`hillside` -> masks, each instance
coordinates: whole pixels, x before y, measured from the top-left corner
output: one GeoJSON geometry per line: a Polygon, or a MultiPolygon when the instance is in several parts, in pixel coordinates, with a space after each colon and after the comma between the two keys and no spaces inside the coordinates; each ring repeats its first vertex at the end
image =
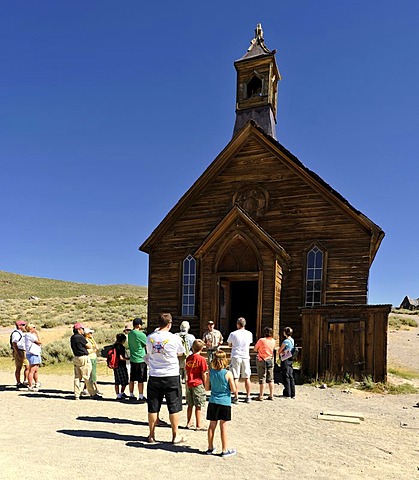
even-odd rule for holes
{"type": "Polygon", "coordinates": [[[77,321],[86,322],[101,322],[120,326],[137,315],[145,319],[147,310],[147,288],[133,285],[98,285],[77,283],[20,275],[0,271],[0,326],[11,326],[16,320],[21,319],[34,323],[43,328],[50,328],[62,325],[68,325],[77,321]]]}
{"type": "Polygon", "coordinates": [[[127,285],[100,285],[70,282],[22,275],[0,271],[0,299],[27,299],[32,296],[38,297],[42,299],[49,298],[66,298],[84,295],[110,296],[125,295],[143,297],[147,297],[147,288],[143,286],[127,285]]]}

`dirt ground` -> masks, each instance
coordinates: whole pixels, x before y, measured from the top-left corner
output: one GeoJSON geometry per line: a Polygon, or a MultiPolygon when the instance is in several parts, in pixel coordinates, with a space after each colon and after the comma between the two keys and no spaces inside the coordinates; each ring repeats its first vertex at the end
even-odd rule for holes
{"type": "MultiPolygon", "coordinates": [[[[419,395],[377,395],[354,390],[324,389],[307,386],[297,386],[297,400],[286,400],[276,397],[274,401],[243,403],[233,406],[233,419],[229,425],[230,446],[238,449],[238,456],[224,459],[203,454],[207,447],[206,432],[181,430],[188,438],[184,445],[170,445],[170,428],[159,428],[156,436],[158,443],[150,446],[146,441],[148,433],[146,405],[116,402],[114,398],[111,375],[99,377],[104,397],[102,401],[84,400],[72,401],[72,376],[41,375],[42,389],[37,394],[14,390],[12,372],[0,371],[0,480],[97,478],[184,479],[198,476],[204,478],[251,479],[297,478],[306,479],[419,479],[419,395]],[[324,421],[317,419],[319,412],[332,411],[362,413],[366,419],[359,424],[324,421]]],[[[419,370],[419,329],[412,329],[407,332],[389,332],[389,359],[394,363],[419,370]]],[[[181,415],[181,424],[186,425],[185,409],[181,415]]],[[[168,420],[167,410],[163,407],[162,418],[168,420]]],[[[221,445],[216,431],[216,446],[221,445]]],[[[283,388],[276,386],[276,396],[283,388]]],[[[256,383],[252,389],[257,392],[256,383]]]]}

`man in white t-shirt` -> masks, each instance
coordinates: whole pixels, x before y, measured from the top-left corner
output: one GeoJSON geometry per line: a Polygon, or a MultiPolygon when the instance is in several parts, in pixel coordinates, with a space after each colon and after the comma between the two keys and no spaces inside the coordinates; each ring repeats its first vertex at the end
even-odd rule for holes
{"type": "Polygon", "coordinates": [[[172,431],[172,443],[177,444],[186,441],[183,437],[178,435],[179,417],[179,413],[182,409],[182,391],[179,372],[179,365],[178,356],[186,354],[180,337],[171,333],[170,329],[172,325],[172,317],[170,313],[161,313],[158,318],[158,326],[160,327],[147,337],[146,349],[147,353],[145,359],[148,364],[149,370],[149,377],[147,385],[147,396],[148,410],[149,432],[148,443],[155,443],[155,429],[163,399],[166,399],[172,431]]]}
{"type": "Polygon", "coordinates": [[[251,384],[250,379],[251,374],[249,346],[253,341],[253,336],[251,332],[245,329],[246,321],[242,316],[237,321],[237,331],[230,333],[230,334],[227,340],[229,346],[232,347],[230,365],[236,385],[236,394],[231,403],[238,403],[238,384],[240,378],[244,378],[245,383],[246,395],[245,403],[250,403],[251,400],[250,395],[251,384]]]}

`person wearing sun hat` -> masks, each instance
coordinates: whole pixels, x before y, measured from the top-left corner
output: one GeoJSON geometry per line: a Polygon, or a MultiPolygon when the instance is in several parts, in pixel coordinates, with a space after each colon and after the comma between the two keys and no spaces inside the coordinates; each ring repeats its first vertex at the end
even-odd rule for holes
{"type": "MultiPolygon", "coordinates": [[[[92,334],[95,332],[93,329],[86,327],[84,330],[84,335],[88,342],[86,346],[90,360],[92,365],[92,369],[90,378],[93,385],[97,390],[98,395],[99,393],[97,383],[97,353],[99,349],[97,344],[92,334]]],[[[87,391],[86,384],[82,393],[83,396],[88,394],[87,391]]]]}
{"type": "Polygon", "coordinates": [[[15,324],[15,328],[10,336],[10,344],[13,351],[13,356],[15,364],[15,369],[16,389],[26,388],[28,382],[29,364],[25,354],[26,347],[25,344],[25,332],[26,322],[22,320],[18,320],[15,324]],[[24,368],[24,383],[21,382],[21,372],[23,366],[24,368]]]}
{"type": "Polygon", "coordinates": [[[81,323],[75,323],[73,327],[73,334],[70,339],[71,348],[73,352],[74,376],[74,391],[75,399],[79,401],[82,390],[81,387],[81,380],[85,383],[90,396],[94,399],[98,399],[102,398],[98,395],[97,388],[91,383],[91,371],[92,367],[90,359],[88,355],[87,345],[88,341],[83,335],[85,328],[81,323]]]}

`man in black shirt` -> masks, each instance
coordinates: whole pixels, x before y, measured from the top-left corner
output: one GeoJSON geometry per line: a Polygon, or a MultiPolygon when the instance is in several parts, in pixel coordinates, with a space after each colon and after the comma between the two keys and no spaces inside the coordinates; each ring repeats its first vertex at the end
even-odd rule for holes
{"type": "Polygon", "coordinates": [[[75,399],[79,401],[82,390],[80,383],[83,379],[91,398],[98,399],[102,398],[98,394],[97,389],[91,381],[91,373],[92,367],[87,348],[88,341],[86,339],[83,334],[84,330],[84,326],[80,323],[76,323],[73,328],[73,334],[70,340],[71,348],[74,355],[73,359],[74,369],[74,389],[75,399]]]}

